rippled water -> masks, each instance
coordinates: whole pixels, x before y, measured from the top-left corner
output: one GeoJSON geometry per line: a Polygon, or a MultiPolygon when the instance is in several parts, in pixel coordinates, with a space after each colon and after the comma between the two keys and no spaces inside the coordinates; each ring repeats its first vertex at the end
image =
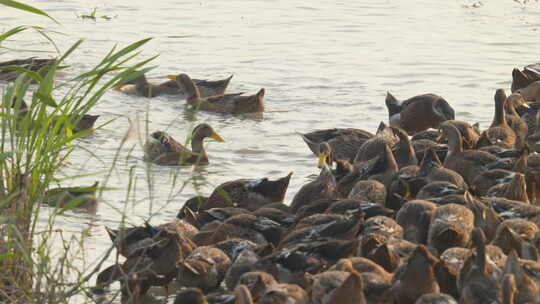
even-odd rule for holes
{"type": "MultiPolygon", "coordinates": [[[[289,202],[299,187],[317,173],[316,160],[297,133],[332,127],[355,127],[374,131],[381,120],[386,121],[385,94],[390,91],[399,99],[430,92],[441,95],[453,105],[458,119],[481,123],[482,128],[491,120],[494,89],[510,87],[510,70],[539,60],[536,48],[540,16],[537,2],[523,4],[513,1],[485,1],[475,9],[473,1],[459,0],[442,2],[423,0],[320,1],[252,0],[206,1],[160,1],[120,0],[112,1],[40,0],[29,3],[45,10],[62,23],[61,27],[39,17],[4,8],[0,8],[0,30],[6,30],[19,24],[42,25],[67,35],[54,35],[61,50],[65,50],[79,38],[86,38],[85,42],[68,61],[71,65],[66,74],[75,75],[93,66],[116,44],[122,46],[147,37],[155,37],[144,49],[141,59],[159,54],[152,64],[158,66],[147,75],[157,83],[164,75],[185,72],[195,77],[216,79],[234,75],[229,91],[254,93],[261,87],[266,88],[266,112],[262,118],[201,113],[194,114],[185,109],[185,102],[174,97],[142,98],[111,91],[107,93],[92,113],[102,115],[98,122],[117,119],[81,143],[89,151],[77,151],[65,175],[99,172],[110,168],[121,139],[129,127],[127,118],[139,117],[144,125],[147,111],[149,130],[164,129],[182,140],[194,124],[207,121],[226,139],[225,143],[207,141],[211,165],[201,169],[156,167],[143,163],[141,145],[135,139],[122,149],[107,186],[116,188],[105,192],[95,214],[71,213],[57,219],[57,228],[76,233],[88,229],[84,261],[91,265],[110,245],[102,225],[117,226],[123,209],[127,210],[127,223],[139,224],[150,215],[152,224],[172,220],[185,200],[197,193],[191,184],[181,190],[183,180],[193,177],[200,192],[208,195],[215,185],[236,178],[280,177],[294,171],[286,198],[289,202]],[[126,208],[126,192],[132,171],[137,190],[126,208]],[[95,6],[97,15],[109,15],[112,19],[85,20],[76,16],[90,13],[95,6]]],[[[54,49],[37,35],[25,34],[5,45],[20,49],[54,49]]],[[[77,179],[77,183],[85,185],[104,178],[104,172],[93,176],[77,179]]],[[[3,54],[0,60],[29,55],[24,52],[3,54]]]]}

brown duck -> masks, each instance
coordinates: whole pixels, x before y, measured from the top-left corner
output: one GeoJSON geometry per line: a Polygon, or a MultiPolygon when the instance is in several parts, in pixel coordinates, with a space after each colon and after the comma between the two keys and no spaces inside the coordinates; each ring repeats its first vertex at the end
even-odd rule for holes
{"type": "Polygon", "coordinates": [[[303,140],[314,154],[321,155],[320,151],[321,151],[320,145],[325,142],[329,145],[330,149],[326,149],[330,155],[330,160],[336,161],[337,160],[345,160],[352,162],[360,146],[366,141],[374,136],[372,133],[360,129],[348,128],[336,128],[332,129],[318,130],[309,133],[301,134],[303,140]]]}
{"type": "Polygon", "coordinates": [[[229,94],[206,97],[202,97],[196,85],[188,75],[184,74],[180,74],[175,78],[180,88],[186,92],[187,99],[187,103],[192,106],[197,110],[209,111],[212,112],[237,114],[242,113],[264,112],[265,108],[264,103],[265,88],[259,90],[256,94],[248,96],[244,96],[240,93],[236,94],[229,94]]]}
{"type": "Polygon", "coordinates": [[[415,96],[400,103],[392,94],[388,92],[386,98],[386,105],[388,109],[390,125],[399,127],[404,130],[411,136],[418,132],[426,130],[430,128],[439,128],[440,123],[447,120],[451,120],[455,119],[454,114],[454,110],[446,100],[439,96],[434,94],[426,94],[415,96]]]}
{"type": "Polygon", "coordinates": [[[495,156],[487,152],[472,150],[464,150],[460,133],[456,127],[449,123],[444,122],[441,125],[442,136],[446,137],[448,140],[449,151],[444,161],[443,166],[460,174],[469,185],[471,185],[475,177],[483,171],[485,171],[485,166],[497,160],[495,156]]]}
{"type": "Polygon", "coordinates": [[[192,150],[188,149],[175,140],[168,134],[162,131],[156,131],[151,134],[144,145],[144,160],[160,165],[194,165],[192,164],[204,165],[208,164],[208,157],[203,146],[203,140],[208,137],[210,137],[219,142],[225,142],[213,129],[210,125],[204,123],[197,126],[193,131],[191,139],[191,144],[192,150]]]}
{"type": "Polygon", "coordinates": [[[507,100],[506,92],[502,89],[497,89],[494,97],[495,103],[495,110],[493,120],[491,126],[482,133],[478,142],[478,147],[483,147],[493,145],[508,149],[513,148],[516,142],[516,135],[512,128],[508,124],[506,117],[505,107],[507,100]]]}
{"type": "Polygon", "coordinates": [[[282,202],[285,196],[286,191],[288,187],[292,172],[287,175],[276,180],[269,180],[268,178],[252,179],[239,179],[223,183],[216,188],[206,201],[201,204],[200,210],[205,210],[218,207],[233,207],[244,208],[250,210],[255,210],[265,205],[282,202]]]}

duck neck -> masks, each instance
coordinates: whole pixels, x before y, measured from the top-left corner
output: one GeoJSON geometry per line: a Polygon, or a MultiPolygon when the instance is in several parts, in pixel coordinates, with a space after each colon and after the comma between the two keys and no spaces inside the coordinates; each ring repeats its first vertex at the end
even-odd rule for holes
{"type": "Polygon", "coordinates": [[[506,114],[504,110],[505,106],[505,100],[501,98],[496,100],[495,105],[495,114],[494,119],[492,123],[492,126],[506,125],[506,114]]]}
{"type": "Polygon", "coordinates": [[[206,152],[204,148],[203,141],[205,137],[197,134],[195,134],[192,139],[191,142],[191,144],[192,152],[202,159],[204,159],[208,156],[206,156],[206,152]]]}
{"type": "Polygon", "coordinates": [[[183,84],[188,102],[196,102],[201,99],[200,93],[194,82],[190,79],[186,79],[183,84]]]}
{"type": "Polygon", "coordinates": [[[460,135],[458,130],[456,129],[452,131],[450,135],[449,133],[448,139],[448,143],[449,149],[448,153],[451,154],[455,155],[457,153],[463,152],[463,145],[461,135],[460,135]]]}

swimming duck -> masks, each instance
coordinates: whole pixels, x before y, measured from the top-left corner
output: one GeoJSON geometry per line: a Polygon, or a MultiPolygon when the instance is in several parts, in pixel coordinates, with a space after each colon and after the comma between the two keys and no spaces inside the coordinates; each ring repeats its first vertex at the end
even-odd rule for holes
{"type": "Polygon", "coordinates": [[[531,84],[533,82],[540,80],[540,74],[538,70],[538,62],[537,64],[533,64],[525,66],[521,71],[516,68],[513,69],[512,74],[512,82],[511,87],[512,93],[519,89],[524,88],[531,84]]]}
{"type": "Polygon", "coordinates": [[[449,204],[440,206],[434,211],[429,228],[428,239],[427,243],[429,247],[434,248],[440,253],[444,252],[447,248],[454,247],[465,247],[469,244],[470,233],[474,226],[474,215],[471,210],[464,206],[455,204],[449,204]]]}
{"type": "Polygon", "coordinates": [[[393,131],[399,139],[399,141],[396,145],[395,154],[395,158],[397,163],[400,168],[407,166],[416,165],[418,164],[418,160],[416,157],[415,151],[410,139],[405,131],[401,129],[396,127],[392,127],[393,131]]]}
{"type": "Polygon", "coordinates": [[[337,187],[336,181],[329,167],[326,164],[321,170],[319,175],[317,179],[302,186],[298,192],[294,196],[290,206],[293,213],[296,213],[299,209],[299,208],[312,202],[321,199],[335,199],[340,197],[337,187]]]}
{"type": "Polygon", "coordinates": [[[444,167],[453,170],[461,175],[467,184],[471,185],[475,177],[483,171],[485,170],[484,166],[497,160],[495,156],[487,152],[472,150],[464,150],[463,148],[461,136],[459,131],[456,127],[449,123],[444,122],[440,125],[443,136],[448,139],[449,150],[443,164],[444,167]]]}
{"type": "Polygon", "coordinates": [[[159,96],[165,94],[179,94],[179,89],[176,85],[171,86],[171,82],[166,82],[159,84],[153,84],[148,81],[144,73],[122,84],[113,87],[113,89],[121,92],[130,94],[134,94],[145,97],[154,97],[159,96]]]}
{"type": "Polygon", "coordinates": [[[199,210],[205,210],[218,207],[231,207],[244,208],[252,211],[269,204],[282,202],[286,193],[292,173],[276,180],[270,180],[266,177],[258,179],[239,179],[223,183],[214,190],[207,200],[202,203],[199,210]]]}
{"type": "Polygon", "coordinates": [[[386,201],[387,195],[386,187],[381,182],[374,180],[359,180],[354,186],[349,193],[348,196],[349,199],[365,201],[372,202],[384,206],[386,201]]]}
{"type": "Polygon", "coordinates": [[[476,248],[476,253],[472,267],[471,266],[465,274],[463,269],[460,274],[460,277],[463,273],[460,303],[466,304],[481,303],[500,303],[501,299],[500,286],[496,280],[491,276],[487,274],[486,265],[486,257],[485,238],[483,232],[478,228],[472,229],[471,238],[476,248]]]}
{"type": "Polygon", "coordinates": [[[438,259],[430,253],[424,245],[418,245],[410,257],[402,273],[399,278],[395,278],[394,284],[388,293],[394,301],[394,303],[401,304],[414,304],[423,294],[439,292],[439,286],[436,279],[433,268],[438,259]]]}
{"type": "Polygon", "coordinates": [[[433,214],[437,208],[437,206],[430,202],[419,200],[411,200],[404,204],[400,209],[396,215],[396,221],[404,230],[404,234],[403,236],[405,240],[415,243],[421,243],[426,244],[428,236],[429,227],[433,214]]]}
{"type": "Polygon", "coordinates": [[[208,304],[208,303],[205,296],[199,288],[184,288],[179,291],[175,297],[175,299],[174,304],[208,304]]]}
{"type": "Polygon", "coordinates": [[[456,194],[464,194],[466,191],[460,188],[454,184],[449,182],[440,181],[436,181],[425,185],[419,190],[416,196],[417,199],[427,199],[446,196],[456,194]]]}
{"type": "Polygon", "coordinates": [[[432,148],[428,148],[426,151],[424,156],[420,165],[420,169],[418,173],[418,177],[424,178],[426,183],[439,182],[447,182],[451,183],[464,190],[468,190],[468,185],[464,180],[462,176],[453,170],[443,167],[443,166],[434,150],[432,148]]]}
{"type": "Polygon", "coordinates": [[[188,223],[181,220],[177,220],[172,222],[164,224],[154,227],[147,222],[142,226],[136,226],[127,228],[113,229],[105,226],[106,232],[120,255],[128,258],[134,255],[140,255],[145,250],[155,243],[159,238],[165,229],[169,231],[176,231],[190,237],[196,233],[197,229],[188,223]]]}
{"type": "Polygon", "coordinates": [[[416,304],[431,304],[435,303],[440,304],[458,304],[458,302],[451,296],[447,294],[443,293],[429,293],[421,296],[415,303],[416,304]]]}
{"type": "Polygon", "coordinates": [[[378,156],[383,153],[386,145],[390,146],[390,150],[393,150],[399,142],[399,138],[397,136],[394,132],[392,128],[381,122],[376,133],[376,135],[366,140],[361,146],[357,147],[357,152],[353,160],[354,164],[363,162],[368,161],[378,156]]]}
{"type": "Polygon", "coordinates": [[[55,64],[56,64],[56,59],[48,59],[31,57],[26,59],[20,59],[0,62],[0,81],[13,81],[22,73],[17,70],[9,69],[12,67],[23,68],[35,72],[41,72],[42,76],[46,74],[47,68],[55,64]]]}
{"type": "Polygon", "coordinates": [[[260,301],[261,304],[280,304],[284,303],[291,304],[306,304],[310,303],[308,293],[307,295],[306,291],[299,286],[295,284],[277,284],[269,287],[267,291],[263,295],[260,301]]]}
{"type": "Polygon", "coordinates": [[[531,83],[527,86],[527,87],[516,90],[516,93],[520,94],[525,100],[530,101],[536,102],[540,101],[540,81],[535,81],[531,83]]]}
{"type": "Polygon", "coordinates": [[[502,300],[502,304],[514,304],[514,299],[516,296],[517,292],[517,288],[515,279],[513,274],[509,273],[505,274],[501,280],[502,300]]]}
{"type": "Polygon", "coordinates": [[[180,286],[201,288],[201,290],[208,291],[218,287],[221,282],[224,278],[227,271],[231,264],[229,257],[222,250],[209,246],[200,246],[193,250],[178,266],[177,282],[180,286]]]}
{"type": "Polygon", "coordinates": [[[517,111],[517,109],[521,107],[526,108],[530,108],[530,107],[522,96],[518,93],[513,93],[508,96],[505,104],[506,118],[507,123],[512,129],[519,138],[521,142],[525,142],[525,140],[528,134],[528,126],[525,120],[521,118],[517,111]]]}
{"type": "Polygon", "coordinates": [[[523,219],[507,219],[502,222],[497,229],[494,239],[493,238],[492,244],[502,249],[505,254],[509,254],[512,250],[521,251],[522,243],[526,241],[529,242],[534,238],[539,229],[533,222],[523,219]]]}
{"type": "MultiPolygon", "coordinates": [[[[538,262],[528,261],[528,263],[520,262],[516,251],[512,250],[508,256],[506,264],[504,268],[504,275],[512,275],[512,279],[514,279],[513,286],[515,290],[513,295],[515,303],[540,303],[540,289],[539,280],[537,276],[540,269],[540,265],[538,262]]],[[[505,280],[503,276],[503,295],[509,291],[505,291],[505,280]]],[[[510,292],[512,292],[512,286],[507,286],[510,287],[510,292]]],[[[511,285],[512,281],[506,283],[511,285]]]]}
{"type": "Polygon", "coordinates": [[[275,247],[279,243],[282,237],[285,233],[285,229],[280,224],[265,217],[260,217],[250,214],[241,214],[230,217],[216,228],[211,239],[211,245],[230,238],[239,238],[251,241],[259,245],[264,246],[271,242],[275,247]]]}
{"type": "Polygon", "coordinates": [[[245,285],[238,285],[235,289],[234,291],[235,295],[235,303],[233,304],[254,304],[254,301],[250,291],[245,285]]]}
{"type": "Polygon", "coordinates": [[[144,250],[139,251],[139,254],[132,254],[120,265],[113,265],[102,271],[98,276],[96,281],[97,287],[103,287],[108,285],[117,280],[121,281],[122,303],[126,303],[130,300],[138,304],[140,296],[144,295],[151,286],[166,286],[173,280],[177,273],[176,263],[182,260],[194,250],[195,245],[183,232],[178,230],[176,226],[164,226],[162,227],[153,227],[152,229],[160,230],[155,234],[154,241],[144,250]]]}
{"type": "MultiPolygon", "coordinates": [[[[186,94],[179,88],[174,76],[167,76],[174,79],[156,85],[156,84],[149,83],[144,74],[143,74],[121,85],[116,86],[114,89],[124,92],[137,94],[146,97],[153,97],[165,94],[177,95],[180,94],[186,94]]],[[[193,79],[193,81],[197,87],[202,97],[220,95],[224,94],[233,76],[232,75],[227,78],[221,80],[211,81],[207,80],[193,79]]]]}
{"type": "Polygon", "coordinates": [[[462,138],[463,144],[464,149],[476,149],[477,143],[480,137],[480,132],[478,123],[473,125],[472,125],[467,122],[459,120],[448,120],[448,122],[456,127],[460,132],[462,138]]]}
{"type": "Polygon", "coordinates": [[[494,97],[495,103],[495,110],[492,123],[490,127],[482,133],[478,141],[478,147],[482,147],[494,145],[504,148],[513,148],[516,142],[516,135],[512,128],[508,124],[506,118],[505,107],[507,100],[506,92],[502,89],[497,89],[494,97]]]}
{"type": "Polygon", "coordinates": [[[320,156],[321,154],[321,149],[320,145],[325,142],[329,145],[330,149],[325,149],[327,154],[330,154],[329,159],[334,161],[339,160],[346,160],[351,162],[355,157],[359,147],[366,141],[374,136],[372,133],[361,129],[347,128],[335,128],[331,129],[318,130],[300,135],[313,153],[320,156]]]}
{"type": "Polygon", "coordinates": [[[210,125],[203,123],[193,129],[191,141],[191,145],[192,151],[182,145],[165,132],[161,131],[156,131],[151,134],[144,145],[144,159],[147,161],[152,162],[158,165],[193,165],[191,164],[205,165],[209,162],[206,152],[203,146],[203,141],[206,137],[210,137],[219,142],[224,142],[224,139],[219,136],[210,125]]]}
{"type": "Polygon", "coordinates": [[[44,203],[49,205],[63,208],[71,204],[75,207],[80,208],[89,208],[93,207],[97,203],[97,199],[95,194],[98,189],[99,182],[96,181],[94,184],[88,187],[62,187],[49,189],[45,193],[44,199],[44,203]]]}
{"type": "Polygon", "coordinates": [[[399,127],[406,131],[409,135],[413,135],[418,132],[426,130],[430,128],[439,128],[440,123],[447,120],[455,120],[454,111],[448,102],[438,95],[428,94],[418,95],[404,101],[400,102],[391,94],[387,91],[386,101],[386,105],[388,109],[390,125],[399,127]]]}
{"type": "Polygon", "coordinates": [[[238,284],[246,286],[249,290],[251,294],[254,301],[258,301],[267,291],[271,286],[278,284],[278,283],[272,275],[268,273],[259,271],[253,271],[249,272],[246,272],[240,276],[239,281],[238,279],[238,284]]]}
{"type": "Polygon", "coordinates": [[[527,193],[527,186],[524,174],[519,173],[515,173],[511,179],[511,180],[505,183],[500,183],[493,186],[486,191],[486,196],[490,196],[503,197],[512,200],[521,201],[529,204],[529,199],[527,193]]]}
{"type": "Polygon", "coordinates": [[[491,169],[493,170],[488,170],[481,173],[476,177],[472,183],[471,188],[475,194],[481,196],[485,196],[489,189],[494,186],[499,184],[506,183],[510,182],[516,174],[516,172],[511,171],[503,169],[491,169]]]}
{"type": "Polygon", "coordinates": [[[198,110],[222,113],[229,113],[234,114],[245,113],[262,112],[265,110],[264,101],[265,89],[263,88],[259,90],[256,94],[248,96],[241,96],[241,93],[237,94],[230,94],[202,97],[196,85],[188,75],[184,74],[179,74],[178,76],[174,77],[178,84],[180,89],[185,90],[187,97],[187,103],[198,110]]]}

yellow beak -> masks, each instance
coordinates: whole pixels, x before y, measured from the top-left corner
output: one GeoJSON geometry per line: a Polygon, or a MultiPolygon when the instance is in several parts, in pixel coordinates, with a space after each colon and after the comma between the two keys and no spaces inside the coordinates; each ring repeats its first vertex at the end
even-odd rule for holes
{"type": "Polygon", "coordinates": [[[436,141],[439,142],[440,142],[444,139],[444,135],[439,135],[441,136],[437,137],[436,141]]]}
{"type": "Polygon", "coordinates": [[[211,138],[213,138],[215,141],[220,142],[225,142],[225,140],[218,134],[214,131],[212,131],[211,138]]]}
{"type": "Polygon", "coordinates": [[[177,75],[167,75],[166,77],[171,80],[176,81],[177,77],[177,75]]]}
{"type": "Polygon", "coordinates": [[[526,108],[530,108],[530,106],[525,102],[521,105],[526,108]]]}
{"type": "Polygon", "coordinates": [[[320,153],[319,152],[319,157],[318,168],[322,169],[326,164],[327,158],[330,156],[326,153],[324,152],[320,153]]]}
{"type": "Polygon", "coordinates": [[[116,91],[123,90],[121,89],[125,86],[121,84],[119,85],[113,86],[112,89],[114,90],[118,90],[116,91]]]}

